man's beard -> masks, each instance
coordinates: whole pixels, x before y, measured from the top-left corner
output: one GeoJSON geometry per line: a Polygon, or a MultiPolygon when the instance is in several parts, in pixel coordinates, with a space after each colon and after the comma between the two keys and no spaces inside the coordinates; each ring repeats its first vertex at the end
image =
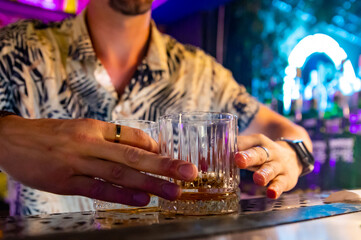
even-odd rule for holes
{"type": "Polygon", "coordinates": [[[153,0],[109,0],[109,5],[112,9],[125,15],[138,15],[143,14],[150,10],[153,0]]]}

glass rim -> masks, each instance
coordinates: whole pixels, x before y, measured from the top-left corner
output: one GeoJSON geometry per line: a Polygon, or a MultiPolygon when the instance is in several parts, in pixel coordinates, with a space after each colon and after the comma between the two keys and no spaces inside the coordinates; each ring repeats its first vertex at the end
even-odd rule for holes
{"type": "Polygon", "coordinates": [[[191,122],[223,122],[236,121],[238,118],[238,116],[234,114],[225,112],[215,112],[209,111],[211,112],[205,111],[190,111],[188,112],[172,113],[161,116],[160,115],[159,121],[166,120],[176,120],[183,116],[193,116],[202,115],[225,116],[224,118],[216,119],[199,119],[191,120],[191,122]]]}
{"type": "Polygon", "coordinates": [[[148,120],[136,119],[118,119],[116,120],[111,120],[110,122],[112,123],[124,121],[125,123],[125,121],[134,122],[146,123],[153,124],[158,122],[148,120]]]}
{"type": "MultiPolygon", "coordinates": [[[[110,123],[122,125],[122,121],[123,123],[127,122],[136,124],[136,123],[148,125],[150,126],[147,128],[158,128],[158,122],[148,120],[134,119],[116,119],[118,120],[114,120],[110,121],[110,123]]],[[[124,126],[127,126],[125,123],[124,126]]]]}

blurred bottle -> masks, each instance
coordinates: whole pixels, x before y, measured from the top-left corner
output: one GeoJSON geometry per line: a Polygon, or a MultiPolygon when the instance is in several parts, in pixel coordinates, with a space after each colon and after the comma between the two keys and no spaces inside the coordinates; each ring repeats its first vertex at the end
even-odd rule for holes
{"type": "Polygon", "coordinates": [[[302,126],[306,129],[310,136],[312,138],[316,137],[317,133],[319,133],[321,129],[322,125],[321,112],[318,108],[318,106],[317,99],[314,98],[309,101],[305,101],[304,103],[302,115],[302,126]]]}
{"type": "Polygon", "coordinates": [[[300,124],[302,120],[302,107],[303,103],[302,98],[301,96],[300,98],[292,100],[291,101],[291,108],[290,112],[286,117],[290,120],[295,123],[300,124]]]}
{"type": "Polygon", "coordinates": [[[350,111],[348,120],[348,124],[350,133],[355,134],[361,134],[361,133],[359,133],[361,130],[361,92],[355,92],[351,97],[350,95],[349,101],[350,111]]]}
{"type": "Polygon", "coordinates": [[[303,111],[302,116],[302,120],[301,124],[306,130],[309,134],[312,141],[313,147],[313,154],[315,161],[315,167],[313,172],[300,179],[303,188],[315,190],[320,190],[322,186],[321,170],[326,162],[327,158],[327,143],[325,135],[322,129],[322,121],[318,107],[317,99],[314,98],[309,101],[305,102],[303,111]]]}
{"type": "Polygon", "coordinates": [[[287,118],[294,122],[298,124],[300,124],[302,120],[303,98],[303,90],[302,71],[300,68],[297,68],[297,73],[295,79],[295,84],[292,90],[292,98],[291,102],[290,113],[286,115],[287,118]]]}
{"type": "MultiPolygon", "coordinates": [[[[313,144],[313,153],[315,160],[315,167],[313,172],[300,179],[300,186],[307,189],[318,190],[323,186],[323,177],[320,175],[326,173],[325,166],[327,159],[327,144],[325,132],[323,129],[323,120],[322,120],[327,104],[327,92],[323,83],[324,79],[318,70],[312,70],[309,75],[309,80],[305,87],[300,85],[301,94],[303,98],[301,114],[301,120],[300,124],[306,129],[310,136],[313,144]]],[[[302,82],[302,77],[299,70],[297,72],[297,76],[296,81],[302,82]]]]}
{"type": "Polygon", "coordinates": [[[358,134],[355,134],[355,139],[353,151],[353,160],[354,160],[350,175],[351,175],[350,180],[350,184],[349,188],[352,189],[357,189],[361,188],[361,131],[359,131],[358,134]]]}
{"type": "MultiPolygon", "coordinates": [[[[350,133],[350,132],[346,130],[341,134],[334,134],[329,137],[330,160],[331,159],[335,161],[333,164],[335,167],[335,187],[338,189],[352,189],[356,187],[357,179],[356,181],[357,174],[355,171],[355,155],[354,151],[358,148],[355,148],[357,139],[356,135],[350,133]]],[[[360,172],[360,168],[358,168],[357,171],[360,172]]]]}
{"type": "Polygon", "coordinates": [[[334,134],[340,134],[343,132],[346,119],[344,117],[343,102],[343,98],[342,93],[338,91],[328,103],[327,105],[328,105],[323,118],[324,122],[324,126],[326,130],[327,133],[334,134]]]}
{"type": "Polygon", "coordinates": [[[346,188],[352,189],[357,188],[361,188],[361,92],[356,92],[350,97],[350,102],[349,130],[350,134],[352,134],[354,138],[353,157],[353,161],[352,166],[348,169],[349,179],[349,186],[346,188]]]}
{"type": "Polygon", "coordinates": [[[353,189],[356,185],[355,178],[356,176],[353,171],[355,159],[354,160],[354,155],[356,136],[350,132],[349,107],[345,96],[342,95],[340,91],[337,91],[333,97],[332,101],[329,102],[329,106],[325,113],[324,120],[325,131],[327,136],[328,142],[329,161],[328,178],[329,186],[326,187],[329,189],[353,189]]]}

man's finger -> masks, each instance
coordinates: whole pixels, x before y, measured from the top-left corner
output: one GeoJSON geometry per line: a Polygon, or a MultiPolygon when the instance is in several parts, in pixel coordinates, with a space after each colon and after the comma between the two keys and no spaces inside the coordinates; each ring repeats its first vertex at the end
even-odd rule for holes
{"type": "Polygon", "coordinates": [[[248,169],[252,167],[259,166],[267,162],[272,158],[271,154],[267,148],[266,149],[262,147],[253,147],[243,151],[238,151],[235,155],[235,161],[238,167],[242,169],[248,169]]]}
{"type": "Polygon", "coordinates": [[[84,159],[82,165],[78,171],[81,171],[81,174],[84,175],[97,177],[103,179],[108,182],[114,184],[127,188],[135,189],[139,190],[156,195],[169,200],[174,200],[178,198],[181,194],[181,190],[179,186],[175,184],[159,178],[147,175],[125,165],[97,159],[84,159]]]}
{"type": "MultiPolygon", "coordinates": [[[[150,151],[156,153],[158,153],[158,145],[156,141],[150,136],[142,130],[121,125],[120,128],[120,132],[119,137],[118,139],[119,143],[128,145],[144,149],[145,150],[150,151]]],[[[104,139],[113,143],[119,130],[116,129],[116,125],[117,124],[104,122],[101,127],[103,134],[104,139]]]]}
{"type": "Polygon", "coordinates": [[[80,176],[74,176],[69,180],[68,185],[70,189],[63,194],[74,195],[80,195],[100,200],[111,202],[119,203],[134,206],[144,206],[148,204],[150,200],[150,196],[148,194],[141,191],[132,189],[116,187],[109,183],[99,180],[94,179],[90,177],[80,176]]]}
{"type": "Polygon", "coordinates": [[[94,157],[101,159],[105,159],[114,162],[121,163],[137,170],[155,174],[170,177],[181,180],[191,181],[195,179],[198,173],[197,167],[194,165],[185,161],[177,160],[172,160],[171,158],[163,156],[153,153],[134,147],[115,143],[110,143],[105,141],[101,143],[92,143],[88,144],[87,149],[84,149],[87,153],[94,157]]]}
{"type": "Polygon", "coordinates": [[[281,173],[283,168],[281,164],[279,162],[273,161],[274,162],[269,162],[262,165],[253,175],[253,179],[256,184],[261,186],[265,186],[277,176],[281,173]]]}
{"type": "Polygon", "coordinates": [[[267,197],[272,199],[276,199],[279,198],[284,191],[288,191],[288,178],[284,175],[279,175],[273,180],[267,189],[267,197]]]}
{"type": "Polygon", "coordinates": [[[242,136],[238,136],[237,139],[237,143],[238,151],[243,151],[251,148],[257,146],[267,146],[270,141],[270,139],[264,135],[262,134],[251,134],[253,135],[242,136]]]}

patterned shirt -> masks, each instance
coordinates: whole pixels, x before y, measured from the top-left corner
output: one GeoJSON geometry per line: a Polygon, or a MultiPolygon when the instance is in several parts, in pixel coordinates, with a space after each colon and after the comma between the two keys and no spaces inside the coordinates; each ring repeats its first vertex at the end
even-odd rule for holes
{"type": "MultiPolygon", "coordinates": [[[[230,72],[201,50],[191,46],[182,45],[169,36],[160,33],[154,25],[151,26],[151,38],[147,54],[135,72],[130,82],[126,87],[123,94],[119,97],[102,63],[97,59],[87,30],[84,12],[78,16],[55,23],[45,24],[38,21],[23,21],[8,26],[0,30],[0,109],[14,112],[22,117],[34,119],[43,118],[69,119],[80,118],[91,118],[106,121],[117,119],[142,119],[155,121],[159,116],[169,112],[194,111],[219,111],[237,114],[239,118],[239,130],[245,129],[260,108],[258,102],[247,93],[245,89],[234,80],[230,72]]],[[[11,214],[20,215],[93,210],[93,204],[91,199],[75,196],[62,196],[33,189],[11,180],[9,180],[9,197],[11,214]]]]}

